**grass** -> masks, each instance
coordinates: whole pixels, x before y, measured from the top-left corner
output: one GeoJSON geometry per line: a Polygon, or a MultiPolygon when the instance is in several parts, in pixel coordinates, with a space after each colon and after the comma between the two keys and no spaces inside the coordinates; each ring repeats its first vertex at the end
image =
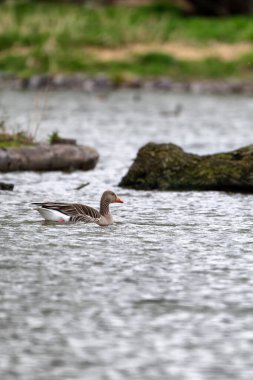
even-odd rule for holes
{"type": "Polygon", "coordinates": [[[216,58],[212,58],[195,61],[183,60],[166,54],[154,52],[138,55],[119,61],[110,61],[105,62],[85,52],[86,47],[105,47],[111,49],[138,43],[143,44],[165,43],[171,41],[180,41],[202,45],[212,42],[225,42],[231,44],[244,41],[253,43],[253,28],[252,17],[240,16],[220,19],[212,18],[186,17],[177,8],[164,4],[157,4],[140,7],[113,6],[107,7],[88,7],[62,4],[21,1],[0,4],[0,71],[15,73],[24,76],[47,72],[53,74],[60,73],[86,72],[92,74],[102,72],[114,77],[129,75],[151,76],[166,75],[184,79],[203,77],[210,78],[220,77],[235,78],[253,78],[253,52],[229,62],[216,58]]]}
{"type": "MultiPolygon", "coordinates": [[[[39,109],[40,104],[38,104],[38,98],[36,101],[33,118],[34,127],[32,129],[28,125],[27,130],[21,129],[19,125],[9,125],[8,121],[6,121],[6,117],[4,118],[0,118],[0,148],[8,148],[15,147],[32,146],[37,145],[36,136],[39,127],[39,123],[42,116],[43,109],[39,109]],[[37,113],[40,112],[41,114],[37,113]],[[36,121],[35,119],[36,116],[36,121]]],[[[43,107],[44,108],[45,104],[43,107]]]]}
{"type": "Polygon", "coordinates": [[[50,145],[57,144],[61,139],[61,138],[58,132],[56,131],[52,132],[49,136],[48,141],[49,139],[49,143],[50,145]]]}
{"type": "Polygon", "coordinates": [[[33,139],[24,132],[13,133],[1,132],[0,133],[0,148],[20,147],[25,146],[33,146],[35,143],[33,139]]]}
{"type": "Polygon", "coordinates": [[[7,128],[5,120],[1,119],[0,120],[0,148],[20,147],[25,146],[30,146],[35,145],[35,141],[33,137],[27,132],[23,131],[11,132],[7,132],[7,128]]]}
{"type": "Polygon", "coordinates": [[[123,61],[100,62],[95,63],[85,70],[94,75],[97,72],[102,72],[107,74],[113,78],[119,78],[119,72],[122,79],[134,76],[140,76],[145,78],[160,76],[168,76],[177,80],[200,79],[208,78],[213,79],[217,78],[221,79],[225,77],[227,78],[240,79],[253,79],[253,54],[250,56],[245,56],[235,61],[225,61],[215,58],[210,58],[199,61],[190,61],[175,59],[173,56],[160,53],[149,53],[136,56],[134,60],[127,62],[123,61]]]}

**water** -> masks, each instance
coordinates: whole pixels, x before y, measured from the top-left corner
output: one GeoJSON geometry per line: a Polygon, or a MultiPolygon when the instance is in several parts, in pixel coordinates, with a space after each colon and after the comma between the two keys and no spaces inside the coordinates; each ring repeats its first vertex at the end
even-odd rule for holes
{"type": "Polygon", "coordinates": [[[78,138],[79,142],[94,146],[100,151],[100,161],[95,171],[70,173],[10,173],[1,175],[1,180],[14,182],[15,192],[1,192],[0,237],[0,380],[133,380],[181,380],[252,379],[253,319],[253,261],[252,210],[253,200],[251,195],[213,192],[140,192],[118,188],[117,184],[126,171],[140,146],[149,141],[175,142],[190,152],[208,153],[235,148],[252,143],[252,127],[253,105],[251,98],[176,95],[160,93],[137,93],[121,91],[104,97],[79,93],[48,93],[46,109],[41,122],[41,106],[44,96],[31,93],[7,92],[0,93],[0,113],[8,118],[10,125],[33,129],[39,123],[38,138],[44,139],[56,129],[64,136],[78,138]],[[97,206],[101,192],[108,188],[115,190],[126,203],[112,206],[115,224],[104,229],[95,225],[73,224],[45,224],[29,204],[33,201],[55,200],[62,201],[77,201],[97,206]],[[178,103],[184,108],[179,116],[171,116],[166,113],[173,110],[178,103]],[[80,191],[74,189],[85,181],[91,183],[80,191]]]}

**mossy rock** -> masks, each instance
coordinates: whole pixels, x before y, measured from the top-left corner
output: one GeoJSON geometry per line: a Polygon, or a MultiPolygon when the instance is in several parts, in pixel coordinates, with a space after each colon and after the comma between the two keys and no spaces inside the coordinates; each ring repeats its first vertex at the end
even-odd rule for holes
{"type": "Polygon", "coordinates": [[[162,190],[205,190],[226,191],[253,192],[253,144],[231,152],[200,156],[195,154],[190,154],[183,151],[183,149],[173,144],[161,144],[149,143],[140,149],[134,162],[127,173],[122,179],[119,185],[123,187],[144,190],[151,190],[155,189],[162,190]]]}

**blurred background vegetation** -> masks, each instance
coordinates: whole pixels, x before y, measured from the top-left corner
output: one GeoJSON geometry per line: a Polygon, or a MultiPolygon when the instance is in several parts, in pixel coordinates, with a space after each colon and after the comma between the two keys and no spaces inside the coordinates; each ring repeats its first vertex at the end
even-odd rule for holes
{"type": "Polygon", "coordinates": [[[0,0],[0,71],[4,73],[13,73],[26,77],[36,74],[45,73],[53,74],[83,72],[93,75],[103,73],[113,78],[126,78],[134,76],[150,77],[165,76],[184,80],[200,78],[253,79],[253,0],[173,0],[169,1],[123,0],[58,0],[52,1],[32,0],[6,1],[0,0]]]}

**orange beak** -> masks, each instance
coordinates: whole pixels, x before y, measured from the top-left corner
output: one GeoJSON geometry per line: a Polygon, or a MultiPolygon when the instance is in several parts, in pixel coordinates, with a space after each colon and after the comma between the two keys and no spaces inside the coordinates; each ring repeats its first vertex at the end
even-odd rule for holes
{"type": "Polygon", "coordinates": [[[117,197],[115,200],[115,203],[123,203],[123,201],[121,199],[117,197]]]}

